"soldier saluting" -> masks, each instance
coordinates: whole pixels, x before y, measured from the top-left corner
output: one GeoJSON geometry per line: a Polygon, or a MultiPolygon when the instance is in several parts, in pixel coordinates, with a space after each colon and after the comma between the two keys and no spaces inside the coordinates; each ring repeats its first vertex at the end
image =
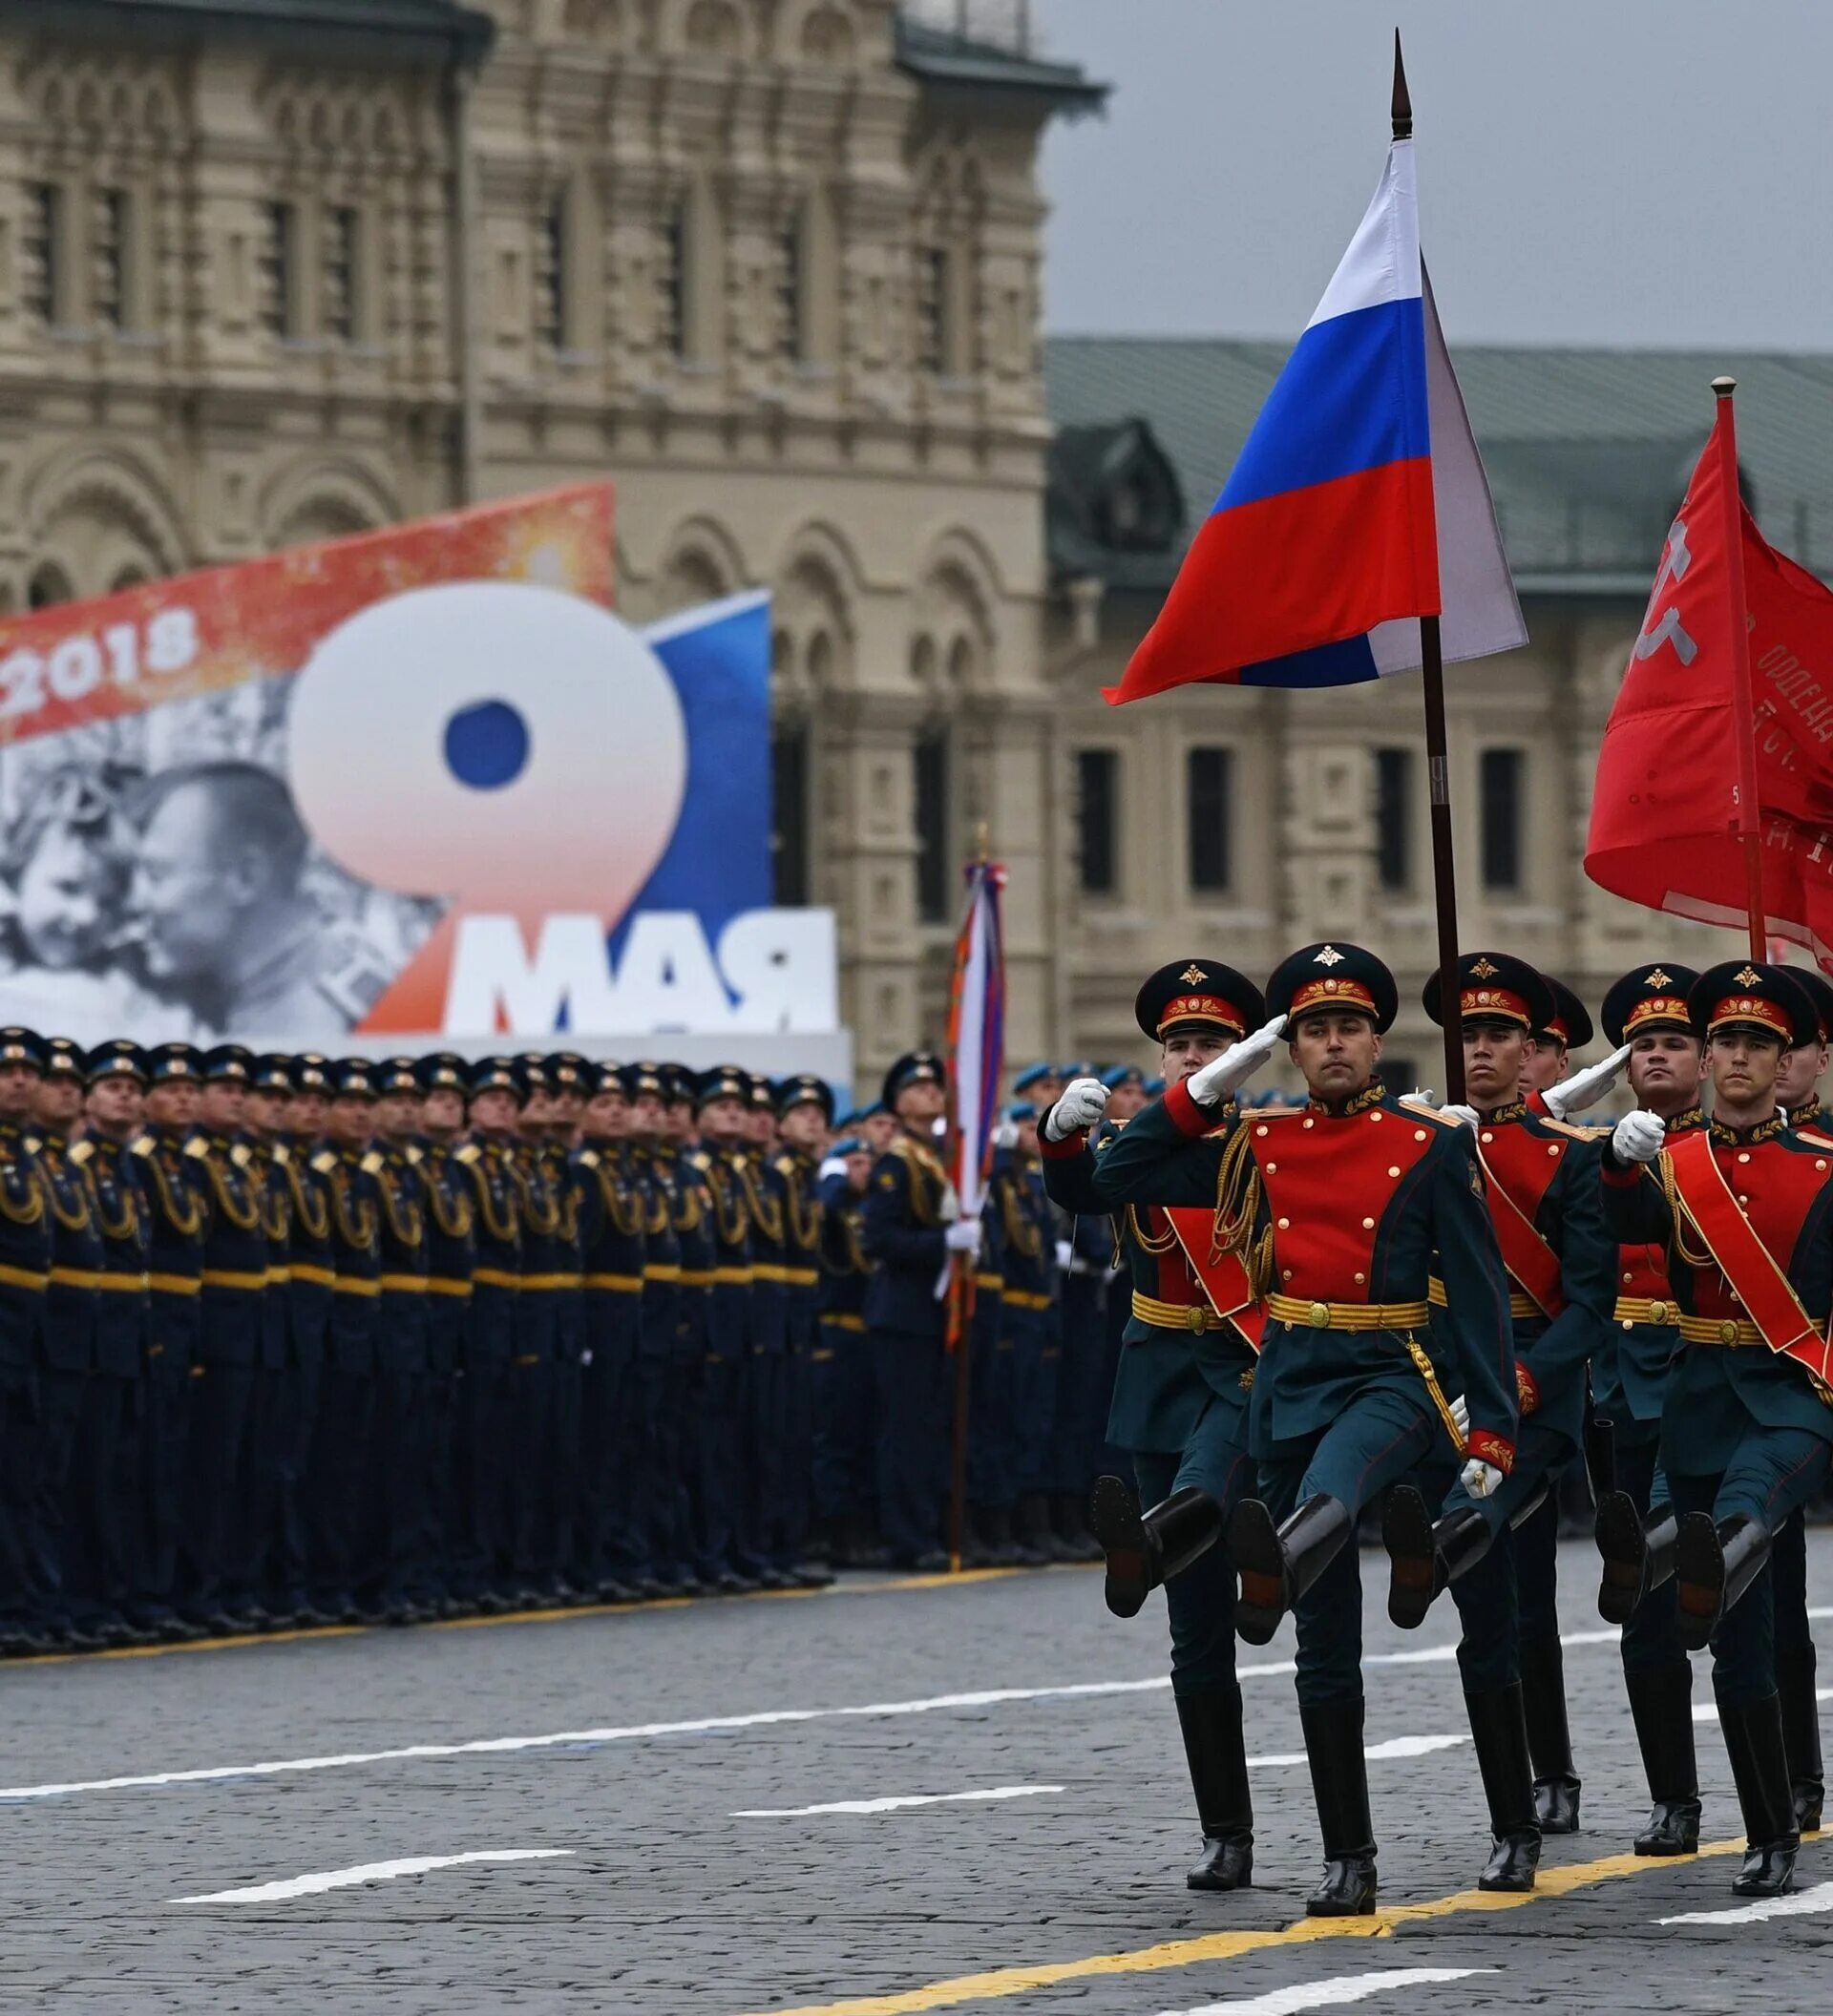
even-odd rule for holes
{"type": "Polygon", "coordinates": [[[1306,1900],[1309,1915],[1365,1914],[1376,1908],[1376,1858],[1363,1754],[1359,1571],[1351,1541],[1359,1512],[1454,1431],[1440,1376],[1456,1366],[1469,1409],[1464,1479],[1475,1494],[1494,1488],[1512,1465],[1517,1409],[1506,1282],[1470,1139],[1457,1124],[1388,1096],[1378,1076],[1382,1038],[1398,1008],[1392,973],[1365,949],[1320,943],[1293,954],[1272,975],[1266,994],[1275,1018],[1176,1085],[1138,1116],[1096,1163],[1096,1188],[1110,1209],[1149,1203],[1210,1208],[1214,1246],[1246,1261],[1254,1286],[1267,1288],[1267,1319],[1249,1413],[1250,1449],[1259,1465],[1262,1498],[1242,1501],[1226,1532],[1241,1583],[1236,1627],[1250,1643],[1267,1643],[1288,1606],[1296,1611],[1298,1700],[1327,1861],[1323,1880],[1306,1900]],[[1225,1116],[1220,1106],[1283,1037],[1311,1094],[1301,1113],[1225,1116]],[[1428,1280],[1436,1253],[1448,1298],[1445,1323],[1428,1328],[1428,1280]]]}

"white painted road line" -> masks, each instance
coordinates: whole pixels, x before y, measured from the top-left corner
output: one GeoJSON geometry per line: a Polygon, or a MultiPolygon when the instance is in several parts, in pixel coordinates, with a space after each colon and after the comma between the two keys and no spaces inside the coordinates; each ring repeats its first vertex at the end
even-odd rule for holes
{"type": "Polygon", "coordinates": [[[1753,1922],[1778,1917],[1833,1912],[1833,1881],[1789,1896],[1761,1900],[1742,1907],[1685,1914],[1659,1919],[1655,1922],[1661,1925],[1689,1924],[1721,1925],[1753,1922]]]}
{"type": "MultiPolygon", "coordinates": [[[[1691,1716],[1696,1723],[1716,1723],[1720,1719],[1716,1702],[1709,1701],[1694,1705],[1691,1716]]],[[[1817,1689],[1816,1701],[1822,1702],[1833,1700],[1833,1687],[1817,1689]]]]}
{"type": "Polygon", "coordinates": [[[1393,1969],[1295,1984],[1245,2000],[1212,2004],[1187,2011],[1166,2012],[1166,2016],[1304,2016],[1304,2012],[1351,2005],[1392,1990],[1452,1982],[1498,1971],[1494,1968],[1419,1968],[1393,1969]]]}
{"type": "Polygon", "coordinates": [[[450,1867],[481,1863],[509,1863],[568,1857],[575,1851],[560,1849],[522,1849],[495,1851],[475,1851],[448,1856],[409,1858],[360,1865],[168,1900],[180,1905],[267,1902],[316,1895],[341,1888],[387,1881],[450,1867]]]}
{"type": "MultiPolygon", "coordinates": [[[[1370,1762],[1421,1756],[1468,1743],[1471,1739],[1466,1733],[1401,1736],[1370,1746],[1365,1750],[1365,1759],[1370,1762]]],[[[1303,1751],[1297,1753],[1271,1754],[1247,1759],[1250,1769],[1301,1766],[1309,1761],[1303,1751]]]]}
{"type": "MultiPolygon", "coordinates": [[[[981,1709],[1026,1702],[1138,1694],[1169,1690],[1169,1675],[1142,1679],[976,1690],[910,1700],[811,1709],[785,1709],[668,1722],[656,1722],[529,1735],[475,1739],[41,1784],[0,1788],[0,1801],[35,1801],[91,1794],[134,1791],[473,1755],[500,1755],[855,1718],[871,1719],[981,1709]]],[[[1456,1657],[1456,1645],[1436,1645],[1409,1650],[1367,1655],[1363,1668],[1450,1663],[1456,1657]]],[[[1260,1662],[1238,1669],[1242,1680],[1293,1674],[1293,1660],[1260,1662]]],[[[1618,1642],[1617,1628],[1563,1634],[1562,1643],[1568,1648],[1618,1642]]]]}
{"type": "Polygon", "coordinates": [[[911,1808],[954,1803],[1002,1801],[1064,1792],[1063,1785],[997,1787],[940,1795],[888,1796],[870,1799],[847,1800],[785,1809],[748,1809],[735,1812],[730,1817],[775,1818],[831,1815],[869,1815],[911,1808]]]}

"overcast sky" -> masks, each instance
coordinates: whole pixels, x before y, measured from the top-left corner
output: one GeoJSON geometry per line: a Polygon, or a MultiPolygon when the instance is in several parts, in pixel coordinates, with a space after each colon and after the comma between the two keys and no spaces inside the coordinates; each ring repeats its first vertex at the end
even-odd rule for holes
{"type": "Polygon", "coordinates": [[[1296,336],[1373,192],[1386,141],[1392,28],[1401,27],[1417,121],[1422,237],[1450,340],[1833,349],[1833,0],[1031,0],[1047,50],[1114,86],[1106,116],[1058,124],[1046,144],[1048,326],[1054,331],[1296,336]]]}

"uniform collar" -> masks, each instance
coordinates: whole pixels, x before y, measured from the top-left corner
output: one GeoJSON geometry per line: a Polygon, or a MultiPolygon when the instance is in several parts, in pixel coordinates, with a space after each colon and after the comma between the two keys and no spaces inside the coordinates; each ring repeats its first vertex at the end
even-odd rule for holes
{"type": "Polygon", "coordinates": [[[1769,1119],[1747,1128],[1738,1128],[1714,1120],[1709,1124],[1713,1144],[1746,1146],[1775,1139],[1786,1131],[1788,1123],[1784,1115],[1779,1112],[1769,1119]]]}
{"type": "Polygon", "coordinates": [[[1669,1120],[1666,1124],[1668,1134],[1695,1130],[1706,1124],[1705,1115],[1701,1106],[1695,1104],[1669,1120]]]}
{"type": "Polygon", "coordinates": [[[1518,1098],[1502,1105],[1490,1113],[1480,1115],[1484,1125],[1506,1124],[1522,1120],[1527,1116],[1528,1108],[1525,1100],[1518,1098]]]}
{"type": "Polygon", "coordinates": [[[1790,1111],[1789,1124],[1796,1127],[1819,1124],[1828,1118],[1817,1091],[1800,1108],[1790,1111]]]}
{"type": "Polygon", "coordinates": [[[1338,1107],[1316,1098],[1308,1100],[1305,1110],[1309,1113],[1336,1117],[1352,1117],[1381,1103],[1386,1096],[1381,1081],[1378,1077],[1338,1107]]]}

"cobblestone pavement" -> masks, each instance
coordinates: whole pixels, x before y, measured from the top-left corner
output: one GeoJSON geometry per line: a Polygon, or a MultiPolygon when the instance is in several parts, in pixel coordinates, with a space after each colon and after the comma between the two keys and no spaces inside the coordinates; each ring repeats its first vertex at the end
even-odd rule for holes
{"type": "MultiPolygon", "coordinates": [[[[0,2007],[284,2011],[602,2010],[641,2016],[949,2009],[1137,2016],[1237,2005],[1259,2016],[1355,2001],[1417,2016],[1479,2008],[1825,2011],[1833,1934],[1833,1846],[1805,1845],[1798,1880],[1818,1909],[1759,1922],[1663,1925],[1662,1919],[1734,1908],[1727,1855],[1678,1864],[1635,1863],[1625,1852],[1646,1807],[1612,1640],[1594,1615],[1595,1554],[1584,1544],[1564,1553],[1568,1685],[1584,1789],[1585,1833],[1548,1844],[1539,1896],[1506,1903],[1469,1891],[1487,1837],[1468,1742],[1371,1765],[1385,1915],[1332,1931],[1301,1918],[1318,1856],[1289,1670],[1290,1637],[1242,1651],[1258,1807],[1256,1888],[1232,1897],[1190,1894],[1181,1877],[1195,1844],[1164,1666],[1162,1607],[1126,1625],[1106,1615],[1095,1571],[1062,1570],[512,1623],[349,1634],[0,1669],[7,1926],[0,1951],[0,2007]],[[399,1859],[540,1850],[543,1859],[472,1863],[264,1900],[176,1901],[399,1859]],[[846,1813],[783,1809],[1016,1788],[1024,1796],[846,1813]]],[[[1368,1741],[1464,1733],[1447,1605],[1414,1637],[1386,1625],[1382,1557],[1364,1555],[1367,1629],[1372,1665],[1368,1741]]],[[[1710,1842],[1739,1834],[1723,1751],[1710,1721],[1698,1729],[1710,1842]]],[[[1812,1602],[1833,1606],[1833,1533],[1813,1539],[1812,1602]]]]}

